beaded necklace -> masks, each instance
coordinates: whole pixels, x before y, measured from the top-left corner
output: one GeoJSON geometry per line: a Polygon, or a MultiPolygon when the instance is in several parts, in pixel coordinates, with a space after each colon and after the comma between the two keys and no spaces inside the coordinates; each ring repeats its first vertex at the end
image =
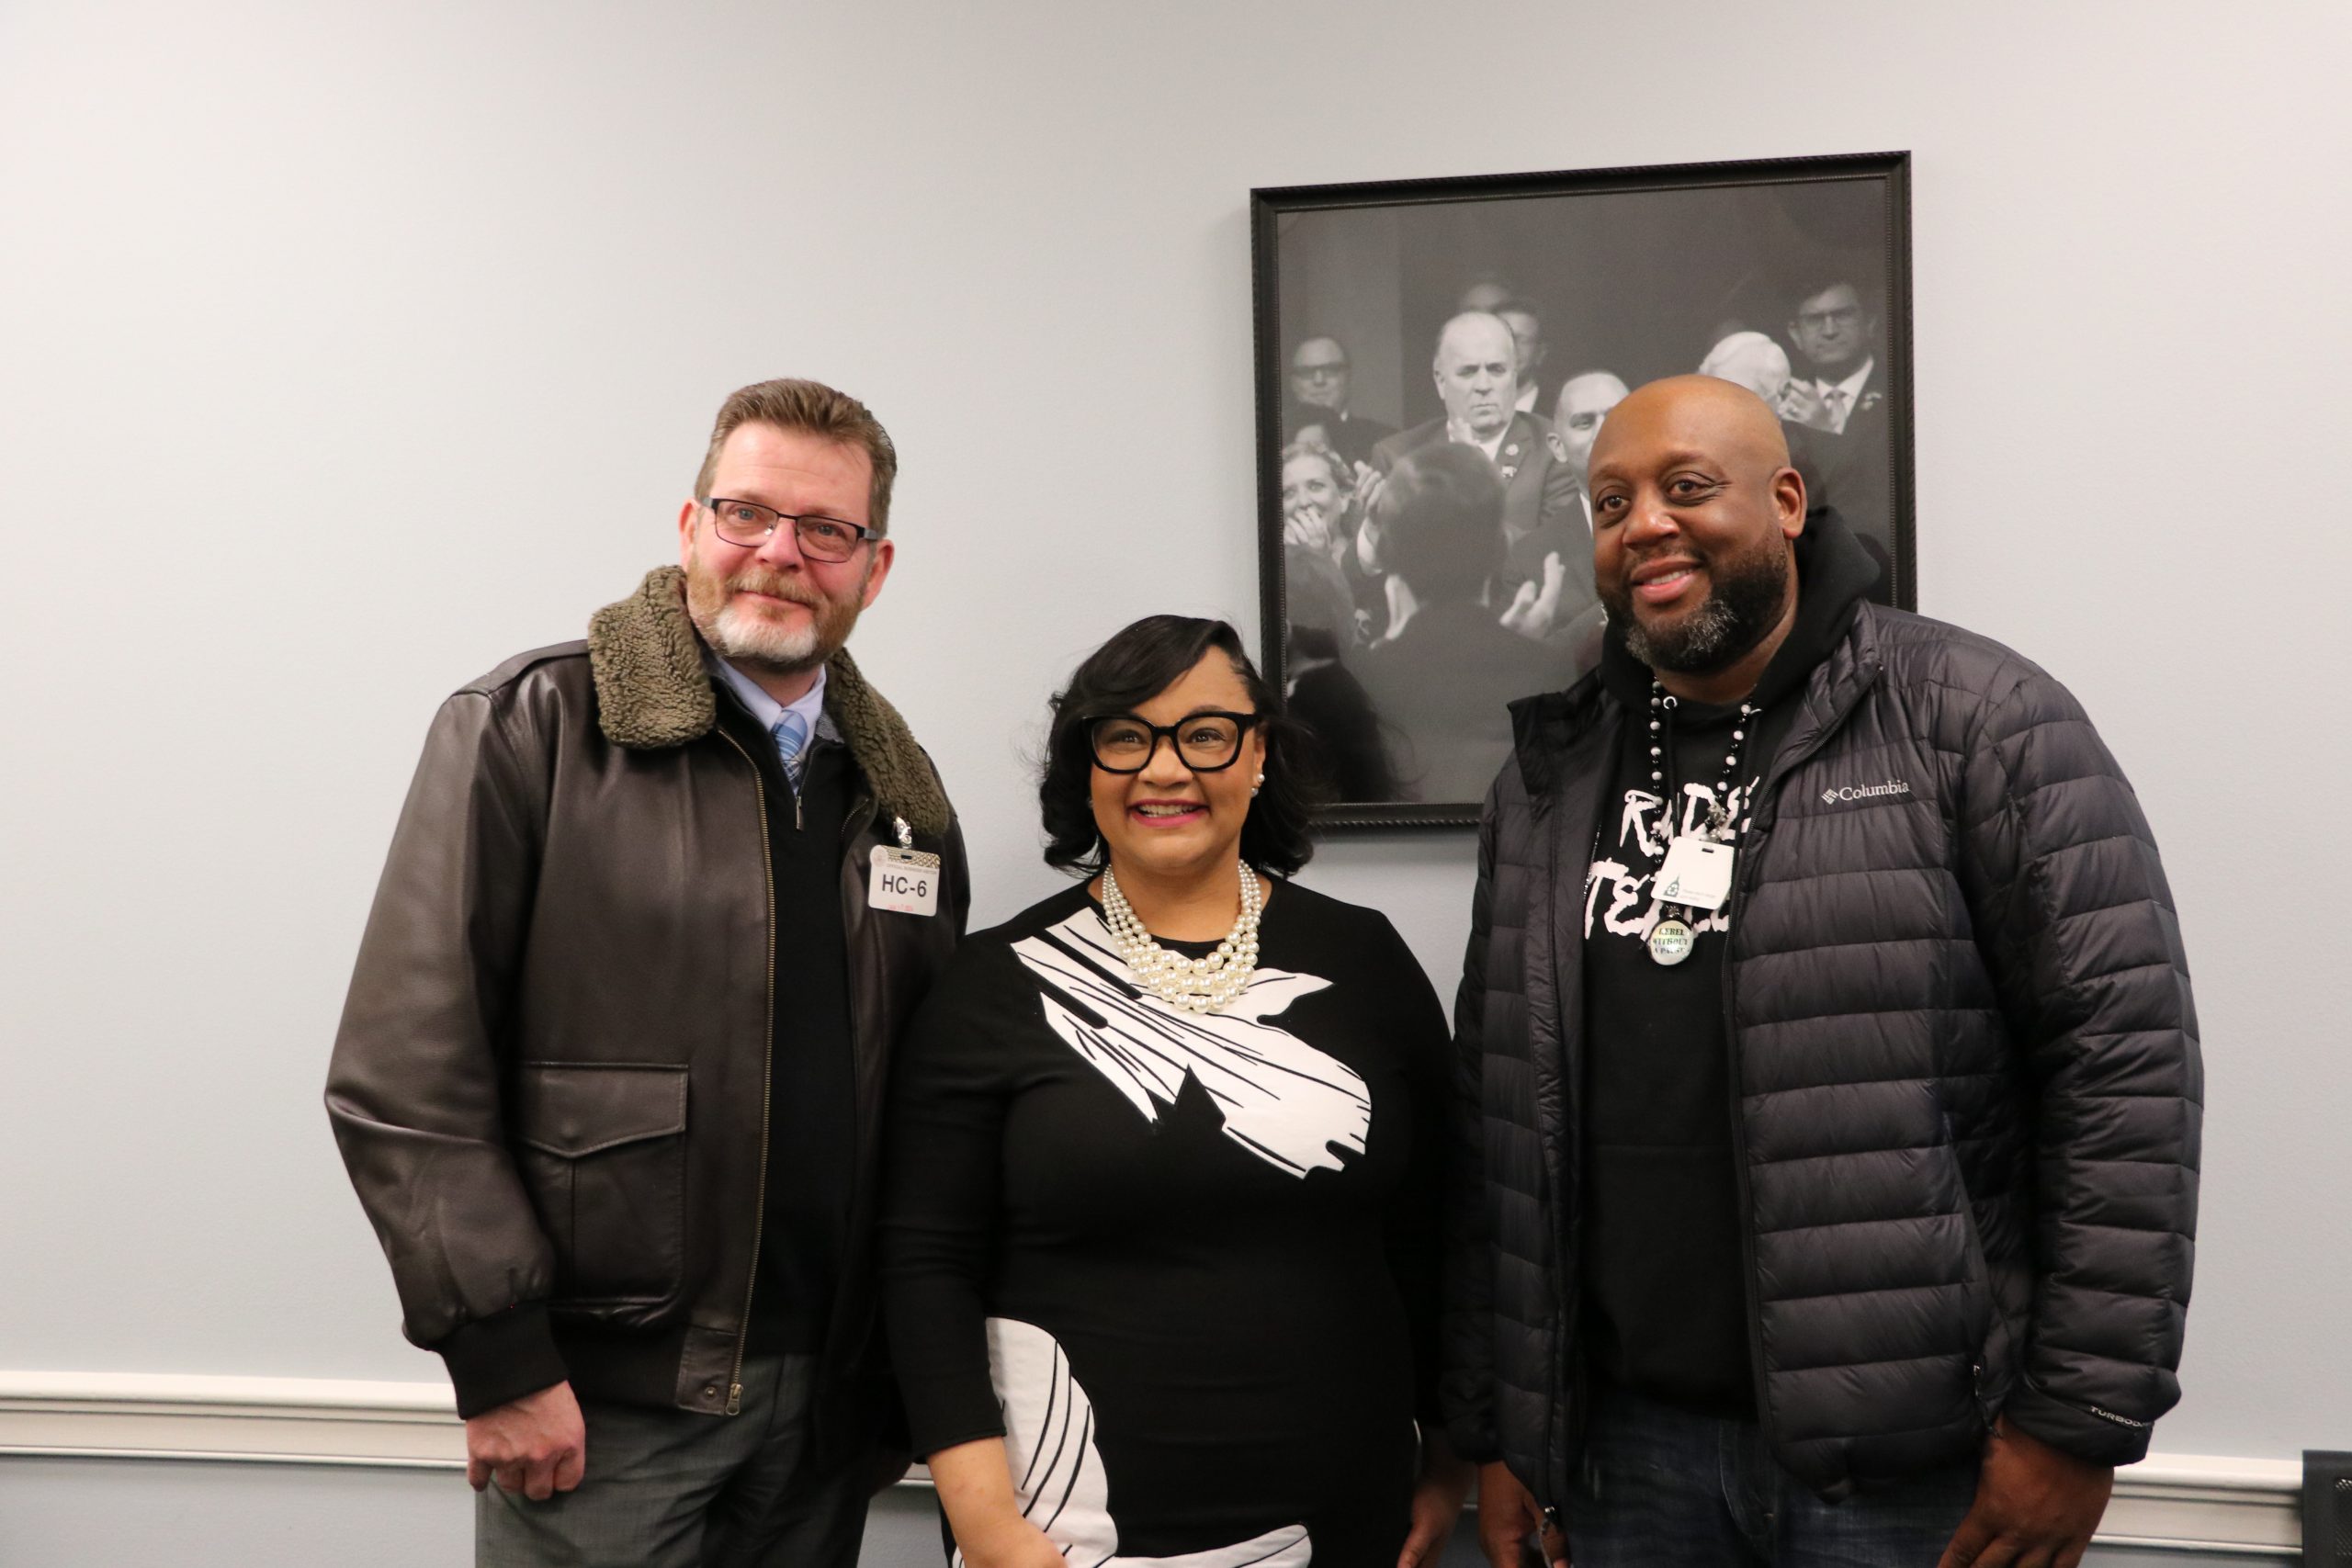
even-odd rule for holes
{"type": "Polygon", "coordinates": [[[1102,903],[1105,922],[1113,940],[1137,984],[1179,1010],[1196,1013],[1217,1011],[1240,995],[1252,978],[1259,951],[1258,933],[1263,899],[1260,880],[1246,861],[1239,865],[1240,912],[1235,927],[1210,954],[1195,959],[1160,946],[1137,918],[1107,865],[1102,874],[1102,903]]]}

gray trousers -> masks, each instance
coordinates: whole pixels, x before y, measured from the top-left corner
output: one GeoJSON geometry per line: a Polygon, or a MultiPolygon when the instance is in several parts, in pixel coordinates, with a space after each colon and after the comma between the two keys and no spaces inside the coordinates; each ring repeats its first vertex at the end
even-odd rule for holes
{"type": "Polygon", "coordinates": [[[746,1360],[741,1414],[719,1417],[681,1411],[585,1403],[585,1477],[577,1490],[537,1503],[491,1484],[477,1498],[476,1568],[854,1568],[868,1503],[866,1466],[853,1463],[831,1474],[814,1472],[808,1437],[815,1357],[792,1355],[746,1360]]]}

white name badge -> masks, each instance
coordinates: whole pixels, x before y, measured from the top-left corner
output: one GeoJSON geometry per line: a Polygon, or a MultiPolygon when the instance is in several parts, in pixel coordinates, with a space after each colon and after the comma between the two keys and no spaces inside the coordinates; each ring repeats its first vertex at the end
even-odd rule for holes
{"type": "Polygon", "coordinates": [[[935,854],[877,844],[871,852],[869,906],[882,910],[928,916],[935,915],[941,870],[940,857],[935,854]]]}
{"type": "Polygon", "coordinates": [[[1734,845],[1687,833],[1673,840],[1653,886],[1654,897],[1662,901],[1709,912],[1721,907],[1730,896],[1735,855],[1734,845]]]}

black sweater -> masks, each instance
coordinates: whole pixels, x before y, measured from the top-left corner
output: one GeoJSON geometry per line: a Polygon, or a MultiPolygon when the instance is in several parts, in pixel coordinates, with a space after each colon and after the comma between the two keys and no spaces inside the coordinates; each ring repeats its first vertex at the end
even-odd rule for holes
{"type": "Polygon", "coordinates": [[[1844,634],[1876,570],[1859,552],[1817,549],[1820,532],[1807,532],[1798,543],[1799,606],[1792,626],[1747,700],[1760,710],[1750,725],[1737,726],[1738,705],[1677,704],[1657,731],[1676,797],[1669,809],[1652,784],[1647,725],[1653,678],[1613,631],[1604,645],[1600,679],[1636,721],[1619,754],[1611,800],[1597,832],[1585,907],[1583,959],[1588,1032],[1583,1186],[1585,1341],[1595,1372],[1608,1380],[1703,1414],[1749,1415],[1755,1404],[1732,1133],[1735,1106],[1724,1020],[1727,909],[1679,915],[1697,933],[1689,958],[1670,968],[1651,959],[1645,940],[1665,913],[1651,887],[1669,840],[1702,822],[1723,783],[1726,756],[1740,757],[1726,808],[1741,822],[1791,723],[1803,680],[1844,634]]]}
{"type": "Polygon", "coordinates": [[[1074,1553],[1165,1556],[1258,1542],[1278,1562],[1285,1532],[1306,1531],[1315,1564],[1393,1564],[1402,1539],[1415,1466],[1415,1416],[1433,1404],[1436,1170],[1442,1121],[1446,1029],[1438,1000],[1385,918],[1283,882],[1263,912],[1260,969],[1249,992],[1217,1016],[1188,1018],[1135,989],[1085,889],[1076,887],[967,942],[919,1017],[894,1077],[880,1246],[886,1321],[918,1453],[1004,1434],[1025,1505],[1069,1495],[1047,1532],[1074,1553]]]}

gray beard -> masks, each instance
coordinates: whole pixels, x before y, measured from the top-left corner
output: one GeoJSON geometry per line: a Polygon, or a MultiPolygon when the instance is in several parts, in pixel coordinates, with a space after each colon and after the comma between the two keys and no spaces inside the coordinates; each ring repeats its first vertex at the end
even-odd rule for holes
{"type": "Polygon", "coordinates": [[[788,632],[760,626],[752,616],[729,605],[705,623],[697,616],[697,628],[715,651],[735,663],[779,674],[799,674],[824,663],[833,650],[821,646],[818,628],[814,624],[788,632]]]}
{"type": "Polygon", "coordinates": [[[1726,665],[1755,644],[1755,636],[1741,637],[1745,628],[1739,615],[1720,597],[1713,597],[1671,629],[1655,637],[1636,620],[1629,621],[1625,634],[1626,649],[1648,668],[1681,673],[1705,673],[1726,665]]]}
{"type": "Polygon", "coordinates": [[[1792,566],[1783,550],[1772,549],[1752,560],[1736,563],[1727,574],[1719,578],[1707,601],[1677,624],[1654,633],[1628,610],[1623,619],[1626,649],[1648,668],[1684,674],[1708,674],[1729,665],[1756,647],[1779,618],[1792,566]]]}
{"type": "MultiPolygon", "coordinates": [[[[833,601],[806,606],[813,612],[811,626],[787,630],[766,625],[752,612],[736,607],[724,581],[708,572],[700,560],[698,548],[687,570],[686,609],[690,619],[706,643],[721,657],[747,670],[790,676],[804,673],[823,665],[845,643],[861,612],[854,600],[847,604],[833,601]]],[[[870,558],[859,582],[859,598],[871,579],[875,564],[870,558]]]]}

